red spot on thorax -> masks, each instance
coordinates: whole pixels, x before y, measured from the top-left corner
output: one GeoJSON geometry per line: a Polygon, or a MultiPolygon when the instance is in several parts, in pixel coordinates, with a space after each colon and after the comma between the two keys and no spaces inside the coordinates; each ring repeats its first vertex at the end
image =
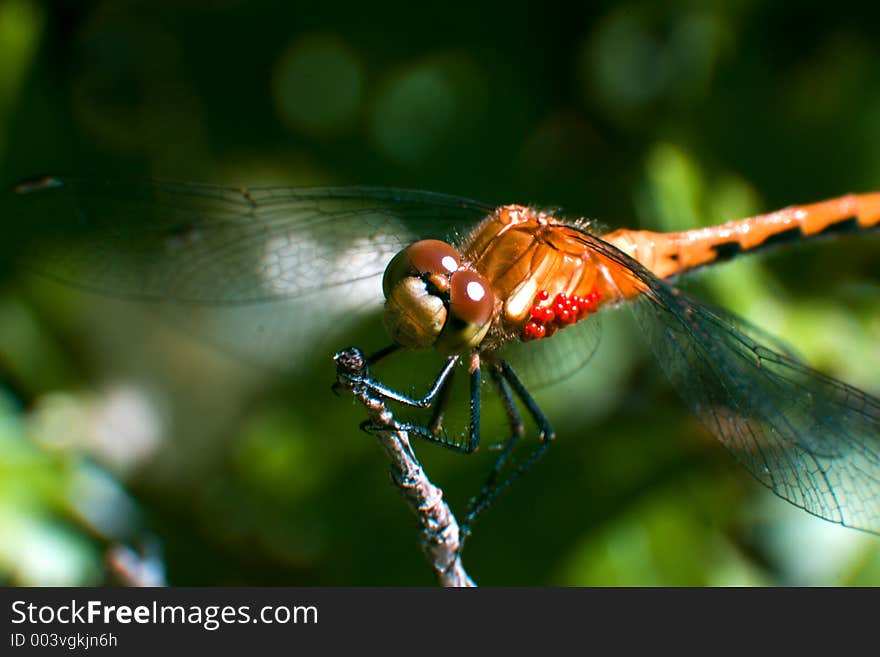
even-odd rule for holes
{"type": "Polygon", "coordinates": [[[562,293],[557,294],[549,304],[541,305],[549,299],[549,293],[545,290],[541,290],[536,294],[535,303],[530,311],[530,318],[523,328],[521,339],[525,341],[550,337],[559,329],[572,324],[585,318],[590,314],[596,312],[602,296],[595,285],[585,297],[574,295],[570,297],[562,293]]]}

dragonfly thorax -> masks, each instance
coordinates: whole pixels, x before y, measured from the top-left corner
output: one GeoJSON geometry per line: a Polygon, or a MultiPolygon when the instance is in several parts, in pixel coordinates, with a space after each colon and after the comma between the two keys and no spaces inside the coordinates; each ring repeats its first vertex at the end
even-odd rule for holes
{"type": "Polygon", "coordinates": [[[385,326],[393,340],[402,346],[410,348],[435,348],[444,353],[457,353],[477,346],[486,336],[496,311],[495,295],[485,278],[463,262],[457,250],[447,243],[437,240],[421,240],[400,251],[387,266],[383,279],[383,291],[385,295],[385,326]]]}

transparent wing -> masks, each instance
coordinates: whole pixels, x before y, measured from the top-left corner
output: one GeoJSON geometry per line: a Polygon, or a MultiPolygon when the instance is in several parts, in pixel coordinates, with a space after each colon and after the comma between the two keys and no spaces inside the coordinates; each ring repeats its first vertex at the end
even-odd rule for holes
{"type": "Polygon", "coordinates": [[[642,294],[632,307],[669,380],[694,412],[730,452],[761,482],[779,496],[817,516],[848,526],[880,533],[880,400],[808,367],[793,358],[762,346],[719,314],[652,275],[638,263],[602,240],[584,233],[583,242],[629,276],[642,294]]]}
{"type": "Polygon", "coordinates": [[[727,309],[701,301],[700,304],[723,322],[735,328],[754,340],[794,361],[803,362],[803,356],[784,340],[763,328],[758,326],[735,313],[727,309]]]}
{"type": "Polygon", "coordinates": [[[212,304],[248,303],[300,296],[380,275],[392,254],[417,237],[450,237],[461,225],[472,225],[492,210],[491,206],[446,195],[381,188],[310,188],[238,189],[153,181],[126,183],[48,178],[20,183],[11,214],[27,247],[26,262],[33,269],[71,284],[130,298],[212,304]]]}
{"type": "Polygon", "coordinates": [[[381,277],[387,263],[400,248],[421,237],[448,239],[474,225],[493,210],[489,205],[441,194],[380,188],[287,188],[247,190],[152,181],[128,183],[46,178],[20,183],[4,213],[15,232],[18,259],[28,269],[76,287],[126,299],[151,302],[159,314],[170,319],[173,324],[251,362],[276,368],[294,369],[304,357],[330,345],[368,313],[382,306],[381,277]]]}
{"type": "Polygon", "coordinates": [[[503,347],[499,355],[511,365],[528,389],[535,390],[548,385],[558,383],[572,376],[589,362],[597,350],[601,340],[601,317],[596,315],[557,332],[552,338],[525,342],[514,340],[503,347]]]}

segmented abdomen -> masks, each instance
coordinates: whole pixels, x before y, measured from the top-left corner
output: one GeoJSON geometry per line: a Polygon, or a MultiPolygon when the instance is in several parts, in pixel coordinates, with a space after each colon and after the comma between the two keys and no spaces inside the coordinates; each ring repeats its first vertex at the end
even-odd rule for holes
{"type": "Polygon", "coordinates": [[[880,226],[880,193],[852,194],[817,203],[790,207],[771,213],[688,231],[665,233],[622,229],[603,235],[603,239],[630,255],[659,277],[666,278],[713,262],[727,260],[740,253],[816,237],[874,229],[880,226]]]}

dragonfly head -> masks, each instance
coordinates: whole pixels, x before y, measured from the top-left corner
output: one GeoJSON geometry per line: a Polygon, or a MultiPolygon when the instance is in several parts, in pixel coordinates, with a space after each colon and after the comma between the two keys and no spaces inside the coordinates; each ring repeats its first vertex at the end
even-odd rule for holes
{"type": "Polygon", "coordinates": [[[397,254],[386,267],[383,279],[383,290],[385,297],[385,325],[393,340],[404,347],[415,348],[433,347],[444,353],[457,353],[474,347],[482,341],[491,325],[495,310],[495,296],[489,284],[483,276],[463,263],[457,250],[447,243],[437,240],[422,240],[412,244],[397,254]]]}

